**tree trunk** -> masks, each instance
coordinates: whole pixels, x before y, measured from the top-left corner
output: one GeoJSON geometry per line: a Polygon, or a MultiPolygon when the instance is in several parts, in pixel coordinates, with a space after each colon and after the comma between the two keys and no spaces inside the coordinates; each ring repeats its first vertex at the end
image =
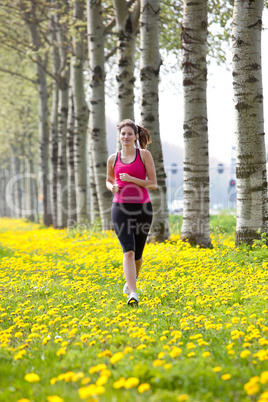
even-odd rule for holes
{"type": "Polygon", "coordinates": [[[62,23],[60,19],[62,10],[61,7],[63,5],[58,5],[59,11],[56,17],[56,37],[58,45],[60,63],[59,84],[58,122],[58,161],[57,165],[58,181],[57,202],[58,206],[57,210],[58,228],[62,228],[67,226],[68,212],[67,181],[67,160],[66,149],[67,127],[69,96],[69,90],[70,68],[68,59],[69,45],[67,35],[67,27],[66,23],[62,23]]]}
{"type": "Polygon", "coordinates": [[[9,159],[8,167],[5,172],[5,202],[7,214],[6,216],[13,217],[17,216],[16,215],[15,196],[15,190],[14,181],[13,179],[15,175],[14,161],[14,157],[11,149],[11,155],[9,159]]]}
{"type": "Polygon", "coordinates": [[[84,0],[75,0],[74,7],[74,13],[76,25],[76,31],[73,37],[73,50],[74,54],[73,63],[73,83],[74,105],[74,139],[75,137],[74,149],[75,153],[74,164],[76,192],[77,216],[77,222],[81,223],[86,221],[88,217],[87,206],[88,189],[87,180],[88,171],[87,170],[87,141],[88,121],[89,113],[85,97],[84,82],[84,75],[83,66],[85,59],[85,48],[84,41],[85,37],[84,18],[84,0]]]}
{"type": "Polygon", "coordinates": [[[104,27],[102,17],[102,8],[100,0],[87,0],[88,29],[89,62],[91,77],[90,83],[91,87],[90,108],[90,145],[92,145],[94,175],[95,179],[102,226],[103,230],[111,229],[111,209],[112,193],[106,189],[106,165],[108,156],[106,138],[105,115],[105,95],[104,88],[105,82],[104,59],[104,27]]]}
{"type": "Polygon", "coordinates": [[[33,221],[35,222],[39,222],[38,207],[38,197],[37,184],[37,180],[34,163],[32,159],[29,159],[29,170],[31,178],[30,185],[30,194],[31,192],[30,201],[30,207],[33,212],[33,221]]]}
{"type": "Polygon", "coordinates": [[[58,223],[57,227],[62,228],[67,226],[68,212],[67,185],[67,164],[66,147],[67,129],[68,107],[68,94],[69,76],[63,75],[65,76],[61,76],[61,83],[59,87],[59,94],[58,117],[58,161],[57,165],[58,183],[57,201],[58,205],[57,211],[58,223]]]}
{"type": "Polygon", "coordinates": [[[0,169],[0,216],[2,217],[7,216],[6,207],[6,201],[5,192],[6,184],[5,169],[3,168],[4,169],[0,169]]]}
{"type": "Polygon", "coordinates": [[[97,221],[100,216],[100,213],[98,199],[97,190],[94,172],[93,152],[93,148],[91,139],[89,137],[89,152],[88,156],[89,162],[89,175],[90,181],[89,185],[90,201],[90,222],[92,226],[96,221],[97,221]]]}
{"type": "MultiPolygon", "coordinates": [[[[135,79],[134,75],[136,39],[137,33],[139,27],[140,5],[140,0],[136,1],[134,9],[131,13],[129,10],[129,3],[125,0],[113,0],[116,18],[118,39],[117,44],[117,74],[116,78],[117,82],[118,122],[128,118],[134,121],[134,87],[135,79]]],[[[121,148],[119,137],[118,136],[117,145],[117,149],[121,148]]]]}
{"type": "Polygon", "coordinates": [[[209,168],[208,145],[207,108],[206,92],[207,84],[207,66],[206,62],[207,46],[207,1],[201,0],[193,2],[186,0],[184,2],[184,12],[182,26],[181,30],[182,34],[181,40],[183,52],[182,61],[184,100],[184,180],[183,188],[184,194],[183,220],[181,237],[191,243],[210,248],[211,244],[209,226],[209,168]]]}
{"type": "Polygon", "coordinates": [[[158,93],[159,73],[161,64],[161,60],[159,52],[159,17],[160,11],[159,4],[159,0],[141,0],[141,13],[140,24],[141,46],[140,74],[141,84],[141,124],[150,131],[152,138],[152,143],[149,148],[152,154],[155,164],[158,185],[158,189],[150,193],[154,212],[151,230],[149,237],[149,241],[165,241],[169,236],[169,227],[167,203],[166,190],[166,175],[164,169],[162,149],[159,128],[159,98],[158,93]]]}
{"type": "Polygon", "coordinates": [[[233,64],[233,81],[236,123],[236,158],[237,164],[236,168],[237,184],[237,212],[236,245],[243,243],[252,244],[253,240],[260,237],[262,232],[268,232],[267,187],[266,156],[264,132],[263,101],[261,58],[261,38],[262,20],[263,0],[248,1],[236,0],[234,6],[232,40],[233,64]]]}
{"type": "MultiPolygon", "coordinates": [[[[68,116],[67,139],[67,155],[68,177],[67,193],[68,197],[68,216],[67,227],[71,227],[76,224],[77,220],[76,199],[75,175],[74,148],[74,109],[73,94],[73,90],[74,89],[70,88],[69,93],[69,101],[68,116]]],[[[71,65],[71,81],[72,83],[73,70],[72,72],[73,67],[71,65]]]]}
{"type": "Polygon", "coordinates": [[[12,179],[13,179],[14,183],[14,195],[15,215],[17,217],[22,217],[22,180],[22,176],[20,172],[20,170],[21,166],[19,157],[16,154],[14,157],[14,171],[12,179]]]}
{"type": "Polygon", "coordinates": [[[56,30],[54,16],[53,11],[50,16],[50,32],[51,48],[52,68],[53,74],[55,78],[52,84],[52,101],[51,110],[50,133],[50,149],[51,171],[50,173],[51,177],[50,183],[51,205],[53,225],[56,229],[58,220],[57,217],[57,173],[58,151],[58,107],[59,95],[58,76],[60,65],[59,54],[58,49],[56,45],[56,30]]]}
{"type": "Polygon", "coordinates": [[[38,80],[39,102],[39,131],[40,153],[41,179],[42,185],[43,207],[43,220],[45,225],[50,225],[52,222],[52,215],[51,215],[48,186],[49,162],[49,135],[48,112],[48,97],[46,75],[45,69],[46,61],[46,53],[43,58],[38,53],[42,47],[42,44],[39,33],[39,21],[36,15],[36,2],[30,2],[30,9],[28,3],[20,1],[20,7],[23,14],[23,18],[29,28],[32,40],[33,49],[36,53],[36,67],[38,80]]]}
{"type": "Polygon", "coordinates": [[[39,110],[40,122],[39,126],[40,140],[40,159],[42,179],[43,210],[43,221],[46,226],[52,224],[52,217],[50,208],[49,193],[48,177],[49,171],[49,135],[48,112],[48,96],[47,89],[46,74],[44,70],[40,65],[40,59],[37,63],[37,70],[39,90],[39,110]]]}

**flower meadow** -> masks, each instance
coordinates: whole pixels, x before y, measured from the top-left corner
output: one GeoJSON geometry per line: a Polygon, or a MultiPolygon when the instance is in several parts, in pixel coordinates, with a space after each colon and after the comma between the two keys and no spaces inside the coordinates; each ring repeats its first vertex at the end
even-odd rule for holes
{"type": "Polygon", "coordinates": [[[181,242],[179,235],[174,234],[164,243],[145,245],[144,262],[138,283],[139,306],[131,307],[126,304],[127,296],[122,293],[124,282],[121,248],[113,232],[95,232],[88,230],[57,230],[19,220],[1,218],[0,226],[0,401],[16,402],[137,401],[212,401],[233,401],[268,402],[268,254],[265,242],[259,241],[251,247],[234,247],[234,236],[215,231],[212,235],[213,249],[204,249],[181,242]]]}

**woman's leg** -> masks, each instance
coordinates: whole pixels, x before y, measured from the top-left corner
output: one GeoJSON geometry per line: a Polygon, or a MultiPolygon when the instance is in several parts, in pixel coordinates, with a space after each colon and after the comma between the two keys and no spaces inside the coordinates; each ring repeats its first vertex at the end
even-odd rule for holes
{"type": "Polygon", "coordinates": [[[124,293],[136,292],[136,276],[135,253],[135,244],[134,229],[128,223],[129,218],[131,217],[124,207],[113,203],[112,210],[112,219],[114,227],[115,232],[121,244],[123,251],[123,268],[127,284],[128,289],[126,292],[124,289],[124,293]]]}
{"type": "Polygon", "coordinates": [[[130,294],[132,292],[136,292],[136,267],[134,258],[135,254],[134,251],[129,251],[123,254],[123,267],[126,280],[130,294]]]}
{"type": "Polygon", "coordinates": [[[141,213],[137,218],[137,226],[135,232],[135,256],[137,272],[137,276],[142,264],[142,256],[145,245],[152,221],[152,205],[153,204],[150,203],[146,204],[142,204],[143,207],[141,213]]]}
{"type": "Polygon", "coordinates": [[[142,265],[142,258],[138,259],[140,260],[135,260],[136,270],[136,277],[140,276],[139,275],[140,270],[142,265]]]}

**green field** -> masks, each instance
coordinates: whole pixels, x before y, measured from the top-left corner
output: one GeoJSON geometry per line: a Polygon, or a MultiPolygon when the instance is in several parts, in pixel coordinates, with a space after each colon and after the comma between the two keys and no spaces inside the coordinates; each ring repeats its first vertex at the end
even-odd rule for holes
{"type": "Polygon", "coordinates": [[[129,307],[122,293],[124,282],[122,267],[122,253],[114,233],[103,233],[90,230],[56,230],[18,220],[0,218],[0,290],[0,401],[15,402],[137,401],[268,402],[268,269],[267,246],[260,241],[250,247],[234,247],[235,217],[225,215],[211,216],[212,249],[203,249],[181,242],[179,237],[181,216],[170,217],[172,233],[170,240],[160,244],[147,244],[144,254],[144,263],[138,283],[139,307],[129,307]]]}

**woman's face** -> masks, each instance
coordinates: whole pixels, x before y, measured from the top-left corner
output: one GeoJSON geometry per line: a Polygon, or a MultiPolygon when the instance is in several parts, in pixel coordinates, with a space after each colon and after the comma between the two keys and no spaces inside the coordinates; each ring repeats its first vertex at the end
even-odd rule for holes
{"type": "Polygon", "coordinates": [[[137,136],[135,133],[133,128],[129,126],[125,126],[121,129],[120,134],[120,140],[123,146],[124,145],[133,145],[134,147],[134,143],[137,138],[137,136]]]}

